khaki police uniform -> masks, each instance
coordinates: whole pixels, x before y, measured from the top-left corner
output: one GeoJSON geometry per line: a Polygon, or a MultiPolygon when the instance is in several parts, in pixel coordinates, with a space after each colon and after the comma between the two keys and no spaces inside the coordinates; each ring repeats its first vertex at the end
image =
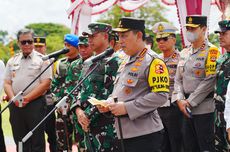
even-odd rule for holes
{"type": "Polygon", "coordinates": [[[182,50],[180,55],[181,57],[178,66],[175,81],[174,92],[172,96],[173,100],[177,100],[177,101],[185,99],[188,101],[191,106],[192,118],[184,118],[183,123],[183,138],[185,145],[185,151],[192,151],[200,149],[214,151],[214,127],[213,129],[214,121],[214,117],[213,113],[215,108],[213,97],[215,78],[216,62],[215,62],[219,55],[219,52],[217,48],[206,41],[201,48],[195,50],[191,46],[182,50]]]}
{"type": "Polygon", "coordinates": [[[170,88],[169,97],[167,101],[162,107],[158,108],[158,111],[163,124],[165,129],[164,136],[164,138],[162,146],[162,152],[180,152],[182,149],[182,134],[181,130],[182,126],[182,120],[183,116],[181,112],[175,103],[171,99],[172,93],[174,89],[174,79],[176,74],[177,66],[179,61],[180,55],[178,50],[173,46],[172,39],[176,39],[176,35],[175,33],[178,29],[174,26],[166,22],[157,22],[153,27],[153,32],[156,33],[156,40],[159,47],[160,49],[160,45],[167,46],[167,47],[172,50],[163,50],[161,51],[167,51],[167,53],[170,51],[171,54],[168,58],[164,57],[164,52],[159,55],[159,56],[165,63],[168,69],[169,73],[170,83],[170,88]]]}
{"type": "Polygon", "coordinates": [[[173,100],[180,100],[187,99],[192,107],[192,114],[196,115],[197,114],[204,114],[214,112],[215,105],[214,107],[213,93],[214,89],[213,85],[215,81],[215,76],[216,64],[215,62],[219,55],[218,48],[214,46],[206,41],[202,48],[195,50],[191,46],[185,49],[180,53],[181,57],[178,65],[178,69],[175,80],[175,86],[173,96],[173,100]]]}
{"type": "MultiPolygon", "coordinates": [[[[167,93],[162,92],[167,92],[169,88],[168,83],[169,81],[167,68],[166,67],[162,60],[156,58],[151,52],[146,50],[135,56],[136,57],[129,58],[122,63],[119,69],[115,82],[114,90],[112,96],[114,97],[118,97],[118,101],[123,101],[127,110],[128,114],[127,116],[121,117],[121,121],[124,139],[136,137],[149,134],[163,130],[163,126],[159,116],[156,109],[161,106],[166,102],[167,97],[167,93]],[[149,68],[151,65],[151,69],[149,68]]],[[[115,124],[117,129],[118,127],[117,120],[115,124]]],[[[120,134],[118,128],[117,130],[118,137],[120,134]]]]}
{"type": "MultiPolygon", "coordinates": [[[[17,54],[8,61],[6,68],[5,79],[12,81],[12,88],[15,95],[27,87],[29,83],[33,81],[36,77],[39,74],[48,66],[49,62],[47,61],[43,61],[42,58],[43,55],[33,50],[29,55],[25,58],[21,52],[17,54]]],[[[45,96],[41,96],[36,99],[28,103],[25,107],[21,108],[17,107],[12,103],[9,108],[10,110],[10,121],[12,128],[14,140],[16,144],[30,131],[44,118],[45,114],[45,96]]],[[[33,134],[30,140],[31,144],[24,144],[24,150],[27,151],[40,152],[45,151],[44,127],[42,124],[33,134]]],[[[26,95],[39,85],[39,83],[43,80],[52,78],[52,72],[50,67],[46,72],[44,72],[38,80],[37,80],[25,91],[23,95],[26,95]]]]}

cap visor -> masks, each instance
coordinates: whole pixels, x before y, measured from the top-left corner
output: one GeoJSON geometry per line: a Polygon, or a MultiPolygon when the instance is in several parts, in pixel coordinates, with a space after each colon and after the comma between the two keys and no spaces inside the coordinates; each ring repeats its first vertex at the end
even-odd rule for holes
{"type": "Polygon", "coordinates": [[[88,45],[88,43],[85,43],[79,42],[78,45],[88,45]]]}
{"type": "Polygon", "coordinates": [[[164,38],[170,36],[170,33],[160,33],[156,35],[156,38],[164,38]]]}
{"type": "Polygon", "coordinates": [[[43,43],[34,43],[35,46],[45,46],[45,44],[43,43]]]}
{"type": "Polygon", "coordinates": [[[200,24],[186,24],[185,27],[194,27],[195,28],[200,26],[200,24]]]}
{"type": "Polygon", "coordinates": [[[118,32],[126,32],[130,30],[131,29],[125,28],[114,28],[113,31],[118,32]]]}
{"type": "Polygon", "coordinates": [[[227,29],[223,29],[219,28],[214,31],[215,34],[225,32],[227,31],[227,29]]]}

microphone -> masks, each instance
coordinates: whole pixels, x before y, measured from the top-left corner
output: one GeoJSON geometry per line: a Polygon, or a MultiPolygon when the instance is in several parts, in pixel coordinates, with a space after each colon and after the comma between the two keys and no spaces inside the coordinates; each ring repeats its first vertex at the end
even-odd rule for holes
{"type": "Polygon", "coordinates": [[[85,62],[86,64],[90,63],[94,63],[108,56],[112,55],[114,51],[113,48],[109,48],[107,49],[102,53],[93,57],[86,60],[85,62]]]}
{"type": "Polygon", "coordinates": [[[70,50],[68,48],[64,48],[58,51],[56,51],[50,54],[43,57],[42,58],[43,61],[53,58],[55,58],[61,55],[61,54],[65,54],[69,52],[70,50]]]}

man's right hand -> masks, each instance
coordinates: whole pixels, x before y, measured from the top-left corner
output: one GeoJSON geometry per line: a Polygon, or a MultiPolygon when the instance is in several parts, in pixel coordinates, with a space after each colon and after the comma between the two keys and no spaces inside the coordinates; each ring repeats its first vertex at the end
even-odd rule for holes
{"type": "Polygon", "coordinates": [[[190,118],[191,117],[189,113],[187,112],[186,107],[190,108],[191,107],[187,100],[179,100],[175,103],[177,103],[178,107],[183,114],[187,117],[190,118]]]}
{"type": "Polygon", "coordinates": [[[78,121],[82,127],[82,129],[86,132],[90,131],[89,130],[89,125],[90,121],[87,117],[85,113],[82,109],[78,107],[76,110],[76,114],[78,119],[78,121]]]}

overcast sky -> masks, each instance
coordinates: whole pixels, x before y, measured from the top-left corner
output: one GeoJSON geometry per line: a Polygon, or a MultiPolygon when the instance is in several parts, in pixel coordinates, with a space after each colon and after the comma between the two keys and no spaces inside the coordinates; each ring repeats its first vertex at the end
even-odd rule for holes
{"type": "MultiPolygon", "coordinates": [[[[0,0],[0,30],[4,30],[8,31],[10,35],[15,36],[15,34],[18,30],[31,23],[48,23],[46,22],[60,23],[70,27],[71,22],[67,15],[66,10],[68,9],[70,0],[0,0]]],[[[210,31],[212,32],[213,30],[217,28],[217,23],[220,19],[220,14],[216,6],[212,6],[211,11],[210,31]]],[[[175,26],[179,27],[179,25],[176,12],[176,7],[174,6],[165,6],[171,10],[164,14],[168,19],[169,21],[173,22],[175,26]]],[[[94,19],[99,17],[95,16],[94,19]]]]}

